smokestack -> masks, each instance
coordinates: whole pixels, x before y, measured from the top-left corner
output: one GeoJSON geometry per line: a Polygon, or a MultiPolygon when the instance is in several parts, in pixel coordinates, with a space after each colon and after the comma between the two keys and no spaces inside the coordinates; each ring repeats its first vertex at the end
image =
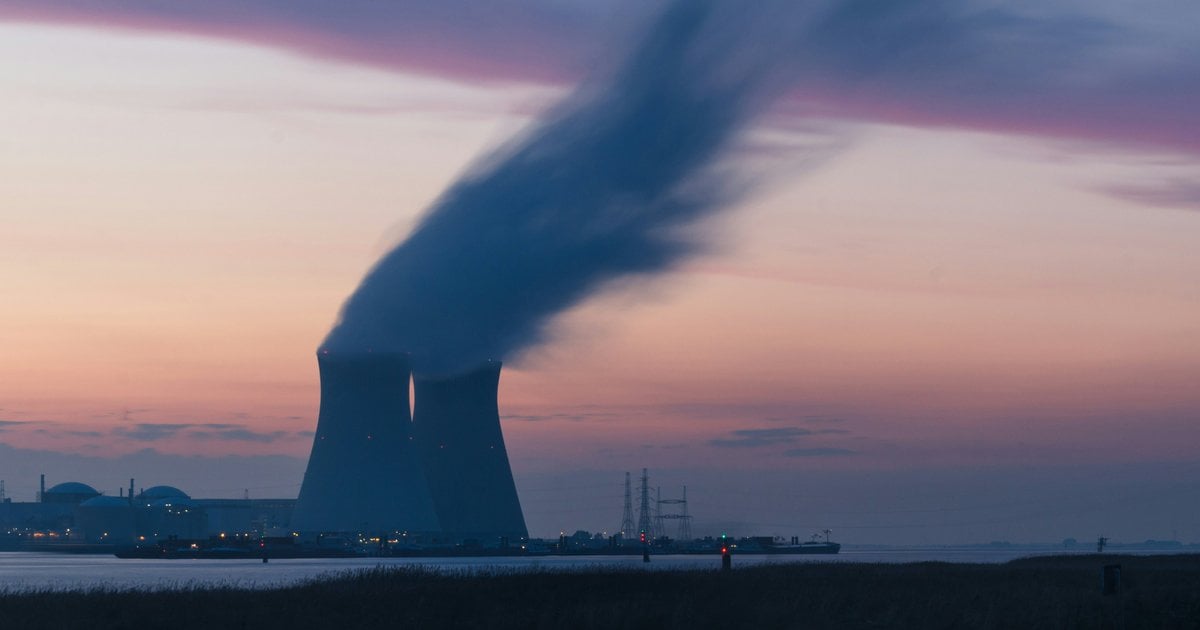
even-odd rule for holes
{"type": "Polygon", "coordinates": [[[414,376],[415,387],[414,432],[436,511],[444,533],[456,539],[475,538],[483,542],[505,537],[512,539],[527,537],[527,533],[499,423],[497,396],[501,362],[490,361],[476,370],[455,377],[414,376]]]}
{"type": "Polygon", "coordinates": [[[40,474],[40,487],[38,497],[38,502],[44,502],[45,489],[45,474],[40,474]]]}
{"type": "Polygon", "coordinates": [[[323,349],[318,352],[321,392],[319,416],[313,447],[292,520],[292,529],[308,532],[383,532],[396,530],[420,532],[436,531],[439,526],[412,440],[409,394],[410,365],[407,355],[400,353],[346,353],[323,349]]]}

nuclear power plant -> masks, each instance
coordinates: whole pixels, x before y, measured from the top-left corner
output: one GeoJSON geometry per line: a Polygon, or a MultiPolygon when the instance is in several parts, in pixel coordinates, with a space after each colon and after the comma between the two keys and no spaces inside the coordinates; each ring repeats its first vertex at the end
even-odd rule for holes
{"type": "MultiPolygon", "coordinates": [[[[426,528],[449,539],[501,540],[527,534],[499,425],[495,396],[501,364],[487,360],[512,356],[544,340],[549,322],[614,280],[662,271],[702,247],[677,232],[733,201],[723,169],[711,168],[774,93],[775,54],[727,54],[720,31],[743,11],[683,0],[671,2],[622,64],[582,84],[538,121],[445,190],[401,242],[383,255],[345,302],[323,345],[331,353],[360,352],[323,359],[319,427],[299,499],[296,525],[306,531],[419,530],[426,528]],[[401,358],[364,358],[366,348],[384,346],[409,352],[420,361],[409,371],[401,358]],[[401,408],[411,380],[415,385],[411,421],[401,408]]],[[[790,37],[771,46],[791,47],[790,37]]]]}
{"type": "Polygon", "coordinates": [[[349,353],[324,348],[318,351],[321,399],[316,435],[291,525],[304,534],[336,532],[409,532],[445,542],[475,541],[485,545],[528,537],[499,423],[497,395],[501,362],[490,362],[466,374],[450,377],[414,375],[407,354],[371,352],[349,353]],[[409,403],[410,381],[415,381],[413,412],[409,403]]]}

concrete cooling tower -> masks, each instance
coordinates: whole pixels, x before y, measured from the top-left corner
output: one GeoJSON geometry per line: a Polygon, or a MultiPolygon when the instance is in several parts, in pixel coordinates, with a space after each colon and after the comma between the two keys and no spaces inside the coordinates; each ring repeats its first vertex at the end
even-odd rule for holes
{"type": "Polygon", "coordinates": [[[311,454],[292,520],[293,529],[308,532],[340,531],[355,532],[384,532],[388,531],[437,532],[441,530],[413,439],[409,400],[410,361],[403,353],[338,353],[323,349],[318,352],[321,397],[317,429],[311,454]]]}
{"type": "Polygon", "coordinates": [[[454,540],[475,539],[486,545],[506,536],[513,541],[528,535],[499,424],[497,397],[501,362],[493,361],[465,375],[445,378],[414,375],[415,403],[413,429],[438,519],[446,536],[454,540]]]}

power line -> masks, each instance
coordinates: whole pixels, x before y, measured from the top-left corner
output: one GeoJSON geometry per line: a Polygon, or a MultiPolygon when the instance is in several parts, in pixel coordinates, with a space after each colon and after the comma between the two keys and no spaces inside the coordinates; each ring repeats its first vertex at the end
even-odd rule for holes
{"type": "Polygon", "coordinates": [[[692,541],[691,524],[691,517],[688,511],[687,487],[683,485],[682,498],[678,499],[658,499],[658,519],[659,535],[663,535],[665,531],[665,520],[675,520],[679,521],[677,540],[692,541]],[[669,513],[663,513],[663,505],[679,506],[679,512],[669,513]]]}

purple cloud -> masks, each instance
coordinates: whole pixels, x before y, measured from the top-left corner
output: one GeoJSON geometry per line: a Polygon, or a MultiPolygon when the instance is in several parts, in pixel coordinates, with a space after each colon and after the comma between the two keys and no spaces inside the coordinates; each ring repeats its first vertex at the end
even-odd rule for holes
{"type": "Polygon", "coordinates": [[[268,45],[312,56],[430,74],[476,79],[556,81],[578,73],[580,43],[598,43],[595,14],[579,5],[533,0],[512,0],[502,3],[473,0],[399,1],[349,0],[341,3],[327,0],[202,0],[173,2],[157,0],[16,0],[0,5],[0,20],[77,24],[107,28],[188,33],[268,45]]]}
{"type": "Polygon", "coordinates": [[[787,457],[828,457],[854,455],[855,451],[840,448],[818,447],[812,448],[798,448],[785,451],[783,455],[787,457]]]}
{"type": "MultiPolygon", "coordinates": [[[[1188,30],[1200,20],[1200,4],[1150,0],[1135,7],[1116,3],[1032,2],[989,3],[969,0],[925,0],[908,2],[846,1],[796,3],[796,10],[805,12],[809,28],[795,34],[796,46],[781,63],[794,66],[797,85],[787,113],[793,116],[819,116],[920,126],[955,127],[1164,148],[1191,154],[1200,153],[1200,125],[1194,124],[1200,101],[1200,43],[1188,30]],[[1170,19],[1146,20],[1146,15],[1174,16],[1170,19]]],[[[612,34],[640,22],[645,7],[628,0],[613,5],[543,0],[437,0],[399,2],[304,0],[216,0],[184,2],[149,0],[10,0],[0,6],[0,20],[80,24],[108,28],[183,32],[270,45],[307,55],[400,70],[480,81],[571,82],[610,46],[612,34]]]]}
{"type": "Polygon", "coordinates": [[[722,448],[754,448],[793,443],[799,438],[813,435],[814,431],[798,427],[782,427],[780,428],[750,429],[735,430],[729,433],[731,437],[714,439],[709,441],[709,445],[722,448]]]}
{"type": "Polygon", "coordinates": [[[1200,211],[1200,181],[1179,178],[1166,181],[1156,185],[1130,186],[1113,186],[1107,188],[1103,191],[1114,197],[1136,203],[1154,206],[1179,208],[1200,211]]]}
{"type": "Polygon", "coordinates": [[[266,444],[289,438],[296,438],[300,437],[293,432],[285,431],[279,431],[261,432],[242,427],[234,428],[221,428],[213,430],[198,430],[189,432],[186,436],[193,439],[258,443],[266,444]]]}
{"type": "Polygon", "coordinates": [[[305,432],[272,431],[266,432],[255,431],[242,424],[222,423],[137,423],[131,426],[113,428],[111,433],[114,437],[143,442],[154,442],[177,438],[204,440],[269,443],[284,439],[305,437],[305,432]]]}
{"type": "Polygon", "coordinates": [[[155,423],[137,423],[129,427],[117,427],[111,432],[117,437],[137,441],[150,442],[159,441],[175,437],[180,432],[200,425],[187,423],[181,424],[155,423]]]}

